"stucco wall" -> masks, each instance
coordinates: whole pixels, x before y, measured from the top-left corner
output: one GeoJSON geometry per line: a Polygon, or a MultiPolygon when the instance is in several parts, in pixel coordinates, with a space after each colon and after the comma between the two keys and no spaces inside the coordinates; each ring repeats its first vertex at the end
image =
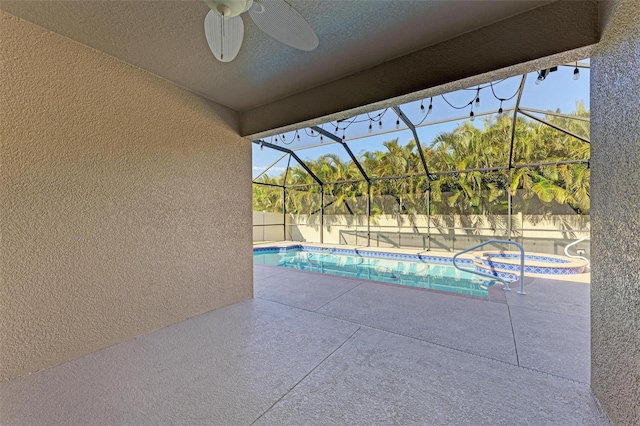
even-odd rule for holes
{"type": "Polygon", "coordinates": [[[214,103],[127,64],[0,11],[1,56],[0,135],[0,222],[1,226],[0,279],[1,381],[48,367],[129,338],[252,296],[251,221],[251,144],[237,135],[238,121],[236,114],[214,103]]]}
{"type": "Polygon", "coordinates": [[[592,388],[613,423],[621,425],[640,425],[640,175],[640,1],[620,1],[612,10],[606,3],[603,9],[608,17],[602,40],[592,58],[591,89],[591,166],[592,274],[591,303],[592,327],[592,388]]]}

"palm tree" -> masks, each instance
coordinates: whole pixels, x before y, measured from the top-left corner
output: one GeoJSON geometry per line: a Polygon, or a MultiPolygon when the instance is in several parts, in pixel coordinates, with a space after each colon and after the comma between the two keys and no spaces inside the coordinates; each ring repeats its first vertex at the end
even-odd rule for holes
{"type": "MultiPolygon", "coordinates": [[[[577,214],[589,214],[589,168],[583,163],[543,166],[521,166],[530,163],[553,162],[589,158],[589,145],[543,124],[519,116],[516,123],[513,159],[516,167],[507,172],[512,119],[506,116],[484,119],[480,128],[467,121],[451,131],[439,134],[423,152],[430,171],[451,171],[456,173],[441,175],[432,180],[426,178],[413,140],[402,147],[396,139],[384,143],[384,150],[365,152],[358,159],[369,175],[376,178],[412,175],[408,178],[374,180],[371,190],[371,214],[425,212],[428,204],[431,215],[484,215],[493,227],[501,226],[508,209],[507,190],[517,200],[514,210],[536,215],[552,213],[559,205],[567,206],[577,214]],[[506,169],[487,172],[476,171],[458,172],[454,171],[505,166],[506,169]]],[[[313,161],[307,161],[307,165],[324,183],[326,211],[335,214],[360,215],[366,213],[367,186],[358,170],[352,162],[342,160],[337,154],[326,154],[313,161]],[[359,182],[332,183],[354,180],[359,182]]],[[[312,213],[320,208],[320,188],[300,166],[289,167],[285,185],[306,185],[287,192],[287,211],[312,213]]],[[[264,187],[253,191],[255,209],[280,210],[279,188],[264,187]]],[[[589,122],[548,114],[544,120],[585,138],[589,133],[589,122]]],[[[578,103],[575,116],[588,117],[590,112],[578,103]]],[[[264,177],[264,181],[284,181],[284,176],[272,178],[264,177]]],[[[469,223],[470,228],[481,224],[469,223]]]]}
{"type": "Polygon", "coordinates": [[[263,175],[258,180],[261,184],[256,184],[252,185],[253,201],[253,211],[277,212],[282,213],[282,207],[283,188],[271,185],[280,185],[282,181],[281,177],[271,177],[267,175],[263,175]]]}

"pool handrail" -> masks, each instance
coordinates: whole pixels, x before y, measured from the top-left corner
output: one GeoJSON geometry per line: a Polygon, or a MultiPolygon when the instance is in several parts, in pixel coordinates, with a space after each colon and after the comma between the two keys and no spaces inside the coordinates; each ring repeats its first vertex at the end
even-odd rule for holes
{"type": "Polygon", "coordinates": [[[574,258],[581,259],[586,261],[586,268],[590,268],[590,263],[589,259],[583,256],[579,255],[573,255],[569,254],[568,249],[573,246],[588,239],[590,239],[590,236],[585,236],[567,245],[564,250],[565,255],[570,258],[574,258]]]}
{"type": "Polygon", "coordinates": [[[504,279],[492,274],[481,272],[475,269],[468,269],[460,267],[456,262],[457,258],[461,255],[472,251],[483,246],[494,243],[503,244],[512,244],[517,246],[521,252],[520,259],[519,289],[518,294],[525,295],[524,288],[524,262],[525,256],[524,247],[520,244],[514,241],[504,240],[488,240],[479,244],[478,244],[457,253],[453,257],[453,265],[456,269],[497,280],[502,282],[504,286],[503,291],[510,291],[509,283],[504,279]]]}

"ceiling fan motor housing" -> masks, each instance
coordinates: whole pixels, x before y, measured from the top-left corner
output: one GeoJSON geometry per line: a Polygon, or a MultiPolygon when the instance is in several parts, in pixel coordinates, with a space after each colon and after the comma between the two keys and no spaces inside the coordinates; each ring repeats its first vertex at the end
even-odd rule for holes
{"type": "Polygon", "coordinates": [[[246,11],[250,9],[253,3],[253,0],[204,0],[207,5],[214,11],[225,17],[233,17],[237,16],[246,11]]]}

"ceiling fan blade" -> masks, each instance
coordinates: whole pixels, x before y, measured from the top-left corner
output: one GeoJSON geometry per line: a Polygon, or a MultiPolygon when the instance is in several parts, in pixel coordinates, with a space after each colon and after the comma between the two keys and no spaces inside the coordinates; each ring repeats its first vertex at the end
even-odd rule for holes
{"type": "Polygon", "coordinates": [[[209,46],[213,54],[219,61],[226,62],[232,61],[237,55],[242,44],[244,33],[244,27],[243,22],[240,16],[230,17],[224,17],[212,10],[206,15],[204,23],[205,35],[209,46]]]}
{"type": "Polygon", "coordinates": [[[312,51],[318,46],[319,42],[318,38],[314,31],[302,15],[288,3],[283,0],[254,0],[253,6],[249,10],[249,14],[257,26],[267,34],[276,40],[296,49],[307,51],[312,51]]]}

